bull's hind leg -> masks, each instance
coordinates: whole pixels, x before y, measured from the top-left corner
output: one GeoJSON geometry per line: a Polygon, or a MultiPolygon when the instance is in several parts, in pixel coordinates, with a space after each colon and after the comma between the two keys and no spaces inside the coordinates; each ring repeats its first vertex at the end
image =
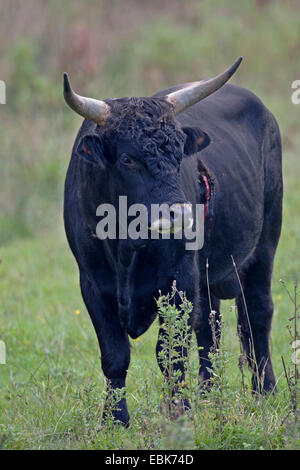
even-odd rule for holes
{"type": "MultiPolygon", "coordinates": [[[[269,340],[273,311],[273,304],[271,292],[271,283],[274,257],[280,234],[281,226],[282,190],[281,171],[279,167],[280,160],[273,155],[273,164],[277,163],[278,167],[270,175],[270,180],[266,179],[270,194],[265,200],[265,208],[264,223],[260,239],[253,256],[253,262],[242,272],[242,283],[245,302],[241,293],[236,299],[238,310],[238,322],[240,326],[242,341],[250,366],[253,370],[253,376],[252,380],[253,390],[257,392],[266,391],[275,391],[275,379],[272,366],[269,347],[269,340]]],[[[274,146],[275,151],[281,148],[274,146]]]]}
{"type": "Polygon", "coordinates": [[[266,124],[265,135],[262,148],[262,154],[265,161],[265,167],[264,182],[265,186],[264,203],[264,222],[260,239],[255,250],[252,263],[243,271],[242,280],[245,303],[241,293],[236,300],[238,308],[238,322],[241,330],[242,340],[248,359],[249,364],[253,371],[252,385],[254,391],[275,391],[275,379],[272,366],[269,347],[269,339],[273,310],[273,305],[271,293],[271,282],[274,257],[280,234],[282,213],[282,182],[280,133],[276,122],[272,115],[269,115],[266,124]]]}
{"type": "Polygon", "coordinates": [[[117,312],[112,310],[114,305],[106,306],[102,299],[96,284],[85,275],[81,273],[80,280],[82,295],[95,329],[99,342],[101,353],[101,362],[103,371],[107,381],[108,398],[104,410],[104,419],[106,419],[108,413],[111,413],[114,419],[127,427],[129,423],[129,416],[125,396],[118,396],[116,401],[114,391],[125,388],[125,382],[130,360],[130,348],[128,336],[121,326],[117,312]]]}
{"type": "Polygon", "coordinates": [[[199,350],[200,370],[199,371],[200,385],[206,388],[210,388],[210,381],[211,373],[209,370],[212,366],[211,362],[209,358],[209,353],[212,352],[214,347],[217,347],[220,340],[220,333],[218,325],[220,304],[220,300],[211,293],[209,302],[208,294],[206,285],[200,289],[200,317],[195,319],[195,331],[198,347],[202,349],[199,350]],[[213,310],[213,315],[212,319],[213,325],[210,324],[210,314],[213,310]]]}
{"type": "Polygon", "coordinates": [[[241,336],[241,340],[247,357],[248,363],[252,371],[252,387],[255,392],[270,391],[275,391],[275,379],[272,366],[269,347],[269,339],[273,310],[273,304],[271,294],[271,276],[272,268],[270,265],[271,261],[266,254],[263,258],[256,261],[249,267],[244,275],[243,285],[244,299],[241,293],[236,299],[238,310],[238,326],[241,336]]]}

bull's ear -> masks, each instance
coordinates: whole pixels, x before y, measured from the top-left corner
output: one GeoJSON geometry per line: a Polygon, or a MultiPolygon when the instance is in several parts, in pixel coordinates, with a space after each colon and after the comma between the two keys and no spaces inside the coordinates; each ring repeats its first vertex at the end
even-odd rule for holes
{"type": "Polygon", "coordinates": [[[77,147],[77,152],[80,156],[84,158],[89,162],[95,164],[100,164],[105,165],[106,161],[104,154],[104,146],[103,142],[101,138],[95,135],[85,135],[80,141],[77,147]]]}
{"type": "Polygon", "coordinates": [[[198,128],[190,127],[183,127],[182,129],[186,136],[185,144],[184,149],[184,155],[188,156],[192,155],[198,152],[208,146],[210,142],[210,138],[205,132],[198,128]]]}

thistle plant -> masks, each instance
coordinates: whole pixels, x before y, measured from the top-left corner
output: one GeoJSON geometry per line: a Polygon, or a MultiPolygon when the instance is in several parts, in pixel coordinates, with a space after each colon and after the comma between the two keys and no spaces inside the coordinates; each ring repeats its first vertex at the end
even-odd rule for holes
{"type": "Polygon", "coordinates": [[[190,348],[191,336],[191,315],[193,308],[192,302],[188,301],[184,292],[178,291],[175,280],[172,286],[171,292],[166,295],[160,295],[156,302],[161,323],[160,336],[159,335],[160,347],[158,354],[158,359],[160,366],[164,373],[166,379],[163,389],[163,397],[164,401],[167,406],[168,413],[171,418],[177,417],[180,412],[180,408],[189,408],[188,398],[184,392],[187,388],[186,380],[186,373],[191,378],[190,348]]]}

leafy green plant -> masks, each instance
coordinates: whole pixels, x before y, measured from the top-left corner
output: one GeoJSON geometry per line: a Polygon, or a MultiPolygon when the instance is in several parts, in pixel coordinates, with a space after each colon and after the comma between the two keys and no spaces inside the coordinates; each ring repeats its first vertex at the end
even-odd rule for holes
{"type": "Polygon", "coordinates": [[[190,317],[193,307],[191,303],[187,300],[185,294],[181,291],[177,291],[176,282],[174,280],[171,293],[158,298],[157,303],[158,311],[161,323],[161,333],[159,339],[161,346],[158,357],[161,367],[167,379],[163,388],[163,396],[164,402],[170,416],[174,418],[178,415],[178,407],[184,408],[188,406],[183,393],[185,385],[185,370],[190,370],[189,354],[191,335],[190,317]]]}

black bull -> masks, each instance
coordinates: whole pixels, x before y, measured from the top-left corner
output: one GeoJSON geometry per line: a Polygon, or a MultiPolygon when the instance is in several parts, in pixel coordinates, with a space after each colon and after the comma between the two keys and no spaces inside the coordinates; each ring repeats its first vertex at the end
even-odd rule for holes
{"type": "MultiPolygon", "coordinates": [[[[210,311],[206,278],[206,259],[209,264],[209,278],[212,308],[218,317],[220,299],[236,298],[242,340],[251,368],[253,364],[252,338],[260,380],[253,373],[253,390],[271,391],[276,388],[268,344],[273,308],[271,293],[271,281],[274,255],[280,234],[282,205],[281,145],[279,129],[273,116],[254,94],[237,86],[226,85],[211,96],[180,113],[176,120],[169,105],[165,106],[163,97],[183,86],[161,91],[152,98],[109,100],[115,117],[109,129],[88,120],[84,121],[75,143],[65,185],[64,219],[69,244],[79,266],[81,292],[96,331],[100,346],[102,367],[106,378],[113,389],[124,387],[130,360],[130,347],[128,335],[134,338],[143,333],[155,319],[157,291],[168,292],[174,279],[194,306],[192,323],[200,350],[200,375],[203,381],[209,381],[209,365],[208,354],[212,345],[212,335],[208,320],[210,311]],[[197,251],[186,251],[181,240],[149,240],[141,246],[126,240],[101,240],[93,235],[97,223],[96,208],[102,201],[115,203],[118,195],[127,195],[129,202],[179,202],[204,203],[207,192],[203,176],[207,178],[210,188],[210,198],[205,224],[204,247],[197,251]],[[240,287],[234,269],[234,259],[240,276],[250,321],[249,325],[240,287]],[[151,139],[155,132],[157,137],[153,146],[151,139]],[[183,144],[182,129],[187,137],[183,144]],[[157,122],[161,113],[166,117],[157,122]],[[157,139],[164,144],[157,145],[157,139]]],[[[124,397],[119,403],[114,417],[126,425],[130,421],[124,397]]],[[[179,363],[180,381],[184,379],[184,370],[179,363]]]]}

